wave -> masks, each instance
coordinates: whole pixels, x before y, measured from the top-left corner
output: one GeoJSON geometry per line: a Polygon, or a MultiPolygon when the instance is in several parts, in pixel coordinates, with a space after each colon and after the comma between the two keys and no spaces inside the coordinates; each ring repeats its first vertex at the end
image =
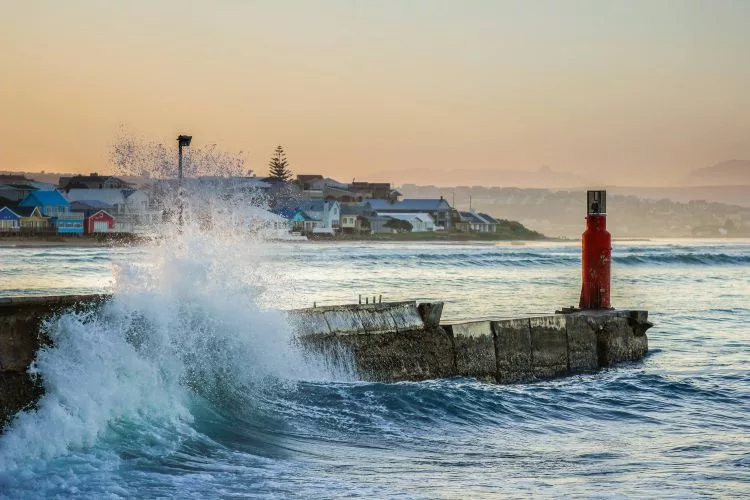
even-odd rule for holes
{"type": "MultiPolygon", "coordinates": [[[[441,267],[449,264],[458,267],[539,267],[562,266],[579,266],[581,259],[578,252],[492,252],[447,252],[442,250],[431,254],[426,252],[416,253],[386,251],[380,252],[362,253],[351,255],[341,255],[336,259],[360,265],[382,266],[387,265],[403,265],[406,261],[411,265],[422,267],[441,267]]],[[[622,254],[615,252],[612,257],[613,264],[624,266],[671,265],[680,266],[742,266],[750,264],[750,255],[742,254],[736,255],[724,253],[686,253],[655,251],[642,251],[644,252],[622,254]]],[[[310,254],[305,256],[306,262],[313,266],[317,263],[330,263],[331,255],[310,254]]]]}

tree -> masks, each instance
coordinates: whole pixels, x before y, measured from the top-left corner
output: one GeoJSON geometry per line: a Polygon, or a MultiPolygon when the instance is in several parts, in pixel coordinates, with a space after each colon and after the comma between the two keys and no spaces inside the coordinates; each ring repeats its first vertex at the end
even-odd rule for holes
{"type": "Polygon", "coordinates": [[[281,145],[277,146],[269,163],[269,177],[286,182],[290,181],[292,177],[292,172],[288,167],[288,163],[283,149],[281,145]]]}

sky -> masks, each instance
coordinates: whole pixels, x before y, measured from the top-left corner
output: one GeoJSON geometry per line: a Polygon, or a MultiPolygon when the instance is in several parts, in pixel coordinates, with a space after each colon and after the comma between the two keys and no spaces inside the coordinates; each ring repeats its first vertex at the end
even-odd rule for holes
{"type": "Polygon", "coordinates": [[[483,180],[481,171],[535,171],[543,166],[570,173],[591,184],[666,185],[695,169],[733,158],[750,159],[750,0],[633,0],[627,1],[379,0],[256,1],[250,0],[131,0],[123,3],[89,0],[0,0],[0,170],[63,172],[108,172],[110,151],[121,130],[150,141],[174,142],[179,133],[193,134],[195,146],[214,144],[229,151],[242,151],[252,169],[264,176],[275,145],[282,144],[294,173],[319,173],[342,180],[402,181],[416,177],[424,184],[483,180]]]}

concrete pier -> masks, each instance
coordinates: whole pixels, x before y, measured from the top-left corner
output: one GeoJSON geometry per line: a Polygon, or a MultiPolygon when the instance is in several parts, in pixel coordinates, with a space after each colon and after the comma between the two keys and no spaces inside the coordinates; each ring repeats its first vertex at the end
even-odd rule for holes
{"type": "MultiPolygon", "coordinates": [[[[366,380],[389,382],[464,376],[495,383],[515,383],[595,371],[621,362],[639,360],[649,351],[646,333],[650,325],[647,311],[610,310],[576,311],[519,319],[489,320],[447,324],[441,322],[443,303],[396,302],[390,303],[345,305],[294,310],[287,313],[296,340],[303,348],[333,356],[345,351],[352,359],[360,377],[366,380]]],[[[27,371],[39,348],[50,342],[39,331],[44,318],[71,307],[80,308],[95,306],[106,300],[106,296],[86,296],[0,298],[0,429],[18,411],[35,403],[42,393],[42,384],[28,375],[27,371]]]]}

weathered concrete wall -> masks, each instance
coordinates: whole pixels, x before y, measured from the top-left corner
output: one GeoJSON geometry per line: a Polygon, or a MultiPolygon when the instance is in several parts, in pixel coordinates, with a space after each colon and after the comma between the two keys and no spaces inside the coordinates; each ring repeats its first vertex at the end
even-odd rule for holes
{"type": "Polygon", "coordinates": [[[413,380],[451,376],[465,376],[500,383],[509,383],[557,377],[576,373],[589,372],[621,362],[641,359],[648,351],[646,331],[650,327],[646,311],[582,311],[521,319],[470,322],[438,326],[442,304],[420,304],[406,303],[342,306],[289,311],[291,323],[300,326],[297,332],[302,344],[327,354],[343,347],[351,353],[360,375],[365,379],[382,381],[413,380]],[[394,319],[395,329],[386,319],[390,316],[394,319]],[[363,321],[366,314],[376,318],[363,321]],[[376,323],[376,327],[367,328],[368,323],[376,323]]]}
{"type": "MultiPolygon", "coordinates": [[[[648,351],[646,331],[650,326],[646,311],[583,311],[530,318],[440,325],[442,303],[420,304],[413,302],[321,307],[289,311],[288,318],[299,343],[307,348],[333,356],[345,352],[351,355],[361,378],[386,382],[464,376],[501,383],[511,383],[592,371],[624,361],[641,359],[648,351]]],[[[0,428],[17,411],[34,403],[43,392],[39,381],[32,380],[26,372],[38,349],[48,341],[39,331],[42,320],[60,309],[72,307],[90,307],[107,298],[102,296],[69,296],[9,299],[0,299],[0,428]]]]}

